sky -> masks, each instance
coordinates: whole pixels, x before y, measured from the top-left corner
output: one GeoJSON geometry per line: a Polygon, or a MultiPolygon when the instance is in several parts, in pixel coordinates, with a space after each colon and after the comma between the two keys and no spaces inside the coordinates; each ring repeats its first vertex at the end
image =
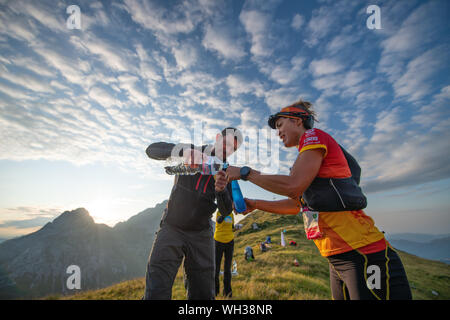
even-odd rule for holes
{"type": "MultiPolygon", "coordinates": [[[[0,238],[10,238],[35,231],[64,211],[85,207],[96,222],[112,226],[168,198],[174,179],[164,173],[164,163],[149,159],[144,152],[149,143],[161,141],[172,142],[213,143],[216,132],[231,125],[249,133],[272,135],[270,146],[259,145],[259,154],[249,154],[247,161],[252,167],[286,175],[299,152],[294,148],[286,149],[267,125],[268,116],[301,98],[311,102],[318,116],[316,127],[328,132],[358,160],[362,168],[361,185],[368,199],[367,213],[385,233],[411,232],[437,234],[450,233],[450,105],[449,49],[450,43],[450,3],[445,0],[358,1],[354,0],[323,1],[209,1],[205,0],[165,1],[119,0],[107,1],[2,1],[0,5],[0,238]],[[379,6],[379,28],[369,28],[374,12],[366,10],[371,4],[379,6]],[[260,157],[270,149],[270,164],[260,157]],[[78,5],[79,15],[68,9],[70,5],[78,5]],[[200,136],[192,134],[197,127],[202,129],[200,136]]],[[[242,193],[248,198],[283,199],[241,180],[242,193]]],[[[238,165],[243,149],[234,154],[238,165]]]]}

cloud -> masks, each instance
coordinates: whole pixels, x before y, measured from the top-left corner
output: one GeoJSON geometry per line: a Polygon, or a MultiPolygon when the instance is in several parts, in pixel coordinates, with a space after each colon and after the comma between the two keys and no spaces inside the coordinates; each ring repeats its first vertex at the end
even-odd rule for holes
{"type": "Polygon", "coordinates": [[[241,123],[240,127],[243,128],[257,127],[261,127],[261,123],[267,119],[262,118],[264,115],[262,114],[254,108],[248,107],[243,107],[241,110],[240,115],[240,119],[241,123]]]}
{"type": "Polygon", "coordinates": [[[55,5],[49,2],[37,2],[21,1],[20,0],[9,3],[9,8],[16,14],[21,15],[25,15],[32,18],[36,21],[39,22],[40,26],[47,28],[55,32],[67,33],[68,30],[66,26],[65,16],[58,13],[62,9],[61,4],[55,5]]]}
{"type": "Polygon", "coordinates": [[[50,93],[54,92],[52,88],[47,84],[40,79],[35,76],[24,74],[20,74],[8,72],[1,73],[2,78],[7,80],[11,83],[21,86],[29,90],[36,92],[50,93]]]}
{"type": "Polygon", "coordinates": [[[35,39],[37,35],[36,36],[37,31],[33,27],[28,20],[23,17],[19,17],[13,16],[6,11],[2,11],[4,12],[0,12],[0,34],[2,34],[22,41],[26,41],[30,43],[35,39]]]}
{"type": "Polygon", "coordinates": [[[335,22],[337,18],[336,12],[328,7],[321,7],[321,8],[314,10],[313,14],[306,27],[307,35],[308,35],[304,41],[308,46],[312,47],[318,44],[319,40],[326,36],[331,29],[332,31],[332,27],[335,22]]]}
{"type": "Polygon", "coordinates": [[[275,63],[263,63],[259,66],[262,73],[267,74],[269,78],[281,85],[285,85],[289,84],[303,75],[301,72],[304,65],[306,59],[300,55],[296,55],[289,60],[291,61],[282,61],[275,63]]]}
{"type": "Polygon", "coordinates": [[[187,71],[182,73],[175,79],[174,78],[175,83],[184,86],[191,87],[204,90],[209,90],[216,89],[223,81],[223,79],[218,79],[213,75],[209,73],[198,71],[187,71]]]}
{"type": "Polygon", "coordinates": [[[397,79],[393,84],[394,90],[397,97],[406,97],[407,101],[417,101],[432,92],[435,82],[433,76],[442,69],[442,68],[446,63],[448,57],[445,53],[450,49],[448,46],[440,46],[429,50],[408,62],[406,69],[402,76],[397,79]]]}
{"type": "MultiPolygon", "coordinates": [[[[391,32],[386,39],[381,42],[384,54],[389,53],[402,53],[410,56],[414,54],[416,50],[423,46],[432,42],[439,36],[439,32],[445,25],[445,14],[441,8],[445,7],[444,1],[434,1],[423,4],[415,9],[408,8],[405,3],[401,4],[400,8],[396,9],[394,14],[400,14],[399,10],[403,10],[402,14],[409,14],[401,23],[399,26],[392,26],[388,30],[391,32]]],[[[390,20],[397,21],[400,19],[394,19],[394,16],[389,15],[391,10],[386,10],[387,17],[383,20],[389,21],[390,20]]]]}
{"type": "Polygon", "coordinates": [[[340,34],[334,37],[327,45],[327,51],[333,54],[337,53],[345,48],[349,48],[350,47],[358,41],[359,41],[360,37],[356,36],[354,30],[351,31],[353,32],[346,34],[340,34]]]}
{"type": "Polygon", "coordinates": [[[184,2],[170,9],[164,8],[156,5],[148,1],[132,0],[125,0],[125,8],[129,13],[134,21],[147,29],[166,34],[189,33],[193,31],[196,25],[198,16],[191,13],[193,2],[184,2]]]}
{"type": "Polygon", "coordinates": [[[62,207],[40,206],[17,206],[19,207],[0,208],[0,237],[5,238],[11,238],[28,234],[37,230],[47,223],[51,221],[59,215],[63,211],[62,207]]]}
{"type": "Polygon", "coordinates": [[[312,47],[318,45],[321,41],[332,33],[341,28],[345,20],[350,20],[353,24],[356,18],[354,14],[356,8],[357,8],[361,5],[357,1],[345,0],[332,2],[329,6],[325,5],[313,10],[311,17],[305,28],[306,34],[304,41],[307,46],[312,47]]]}
{"type": "Polygon", "coordinates": [[[138,84],[140,80],[137,76],[131,75],[122,75],[117,78],[119,83],[118,86],[122,89],[127,92],[127,98],[135,104],[140,105],[147,105],[150,101],[149,97],[146,93],[142,91],[138,84]]]}
{"type": "Polygon", "coordinates": [[[324,96],[328,96],[339,95],[343,97],[349,98],[353,100],[355,96],[362,92],[369,92],[373,90],[370,86],[370,84],[365,83],[364,80],[367,79],[368,75],[364,70],[348,70],[350,71],[326,75],[313,80],[312,84],[316,89],[321,90],[324,96]]]}
{"type": "Polygon", "coordinates": [[[11,220],[5,221],[1,224],[0,225],[0,229],[2,228],[6,228],[13,227],[17,229],[26,229],[36,227],[40,227],[49,222],[53,220],[53,217],[47,218],[49,217],[38,217],[34,218],[25,220],[11,220]]]}
{"type": "Polygon", "coordinates": [[[37,98],[31,96],[26,92],[6,84],[0,83],[0,91],[10,97],[10,99],[16,100],[18,99],[33,100],[37,98]]]}
{"type": "Polygon", "coordinates": [[[273,47],[271,47],[268,38],[270,27],[271,20],[270,15],[257,10],[242,10],[239,18],[244,27],[245,31],[250,35],[251,43],[251,47],[250,52],[256,57],[269,57],[273,52],[273,47]]]}
{"type": "Polygon", "coordinates": [[[399,107],[379,113],[374,126],[374,132],[363,151],[364,155],[361,162],[365,178],[364,185],[365,191],[375,192],[450,178],[450,165],[448,161],[450,154],[450,150],[447,145],[450,138],[450,124],[448,107],[449,99],[449,89],[445,86],[439,93],[434,96],[430,104],[417,109],[414,116],[410,119],[405,116],[409,108],[399,107]],[[426,119],[433,119],[428,122],[432,127],[428,127],[426,119]]]}
{"type": "Polygon", "coordinates": [[[172,48],[172,52],[174,56],[177,63],[178,68],[181,70],[189,68],[193,66],[194,66],[197,61],[198,57],[198,53],[196,48],[192,45],[186,44],[182,44],[178,47],[176,47],[172,48]]]}
{"type": "Polygon", "coordinates": [[[42,57],[49,66],[54,68],[59,71],[64,78],[70,83],[75,84],[82,86],[85,84],[85,77],[82,72],[77,66],[80,59],[73,59],[55,51],[40,45],[33,48],[36,53],[42,57]]]}
{"type": "Polygon", "coordinates": [[[207,25],[205,29],[205,33],[204,37],[202,41],[202,45],[208,50],[215,52],[217,52],[220,57],[226,60],[240,60],[247,55],[246,54],[244,47],[241,41],[231,34],[231,31],[225,27],[216,27],[212,25],[207,25]]]}
{"type": "Polygon", "coordinates": [[[91,58],[96,57],[104,64],[108,67],[115,71],[130,72],[130,71],[135,72],[135,68],[133,64],[127,61],[127,57],[131,57],[134,55],[129,50],[117,47],[110,44],[105,41],[86,32],[82,38],[74,36],[70,37],[70,40],[73,45],[85,53],[89,53],[91,58]]]}
{"type": "Polygon", "coordinates": [[[294,30],[299,31],[303,25],[305,21],[305,19],[302,15],[298,14],[295,14],[292,20],[291,25],[291,26],[294,30]]]}
{"type": "Polygon", "coordinates": [[[226,79],[226,83],[229,88],[230,96],[234,97],[238,96],[242,94],[252,94],[256,96],[256,97],[260,97],[264,96],[264,85],[257,80],[250,80],[236,74],[230,74],[226,79]]]}
{"type": "Polygon", "coordinates": [[[342,70],[345,66],[335,59],[328,59],[324,58],[326,59],[317,60],[313,60],[310,64],[310,70],[315,77],[319,76],[331,74],[335,73],[342,70]]]}
{"type": "MultiPolygon", "coordinates": [[[[440,40],[440,35],[446,32],[447,22],[448,18],[442,8],[446,6],[445,1],[435,1],[425,3],[410,11],[405,11],[409,14],[397,28],[391,28],[392,32],[381,43],[382,53],[377,69],[378,72],[386,75],[388,80],[392,85],[396,97],[403,98],[411,102],[416,102],[431,93],[431,88],[434,84],[433,79],[435,74],[440,71],[448,59],[443,52],[449,51],[449,42],[440,40]],[[431,48],[430,45],[436,45],[431,48]]],[[[406,8],[401,8],[404,12],[406,8]]],[[[395,12],[399,12],[398,8],[395,12]]]]}
{"type": "Polygon", "coordinates": [[[307,99],[309,95],[299,92],[299,88],[291,87],[281,87],[281,88],[269,90],[265,92],[265,102],[269,107],[271,112],[278,112],[281,108],[291,104],[296,101],[297,101],[301,98],[303,99],[307,99]]]}
{"type": "Polygon", "coordinates": [[[51,69],[44,65],[42,61],[35,61],[37,60],[30,57],[22,56],[14,56],[16,57],[11,57],[9,61],[7,62],[11,65],[18,66],[27,70],[32,71],[35,75],[39,76],[50,77],[54,77],[55,75],[53,71],[51,69]]]}
{"type": "Polygon", "coordinates": [[[155,60],[149,56],[148,51],[141,43],[137,43],[135,47],[136,47],[136,52],[138,56],[140,61],[139,68],[140,68],[139,73],[140,77],[149,81],[149,85],[155,82],[159,82],[163,79],[160,73],[160,68],[155,60]]]}
{"type": "Polygon", "coordinates": [[[91,99],[99,104],[105,108],[105,109],[113,106],[118,104],[119,103],[117,99],[112,96],[109,92],[104,89],[100,87],[94,87],[89,91],[88,95],[91,99]]]}

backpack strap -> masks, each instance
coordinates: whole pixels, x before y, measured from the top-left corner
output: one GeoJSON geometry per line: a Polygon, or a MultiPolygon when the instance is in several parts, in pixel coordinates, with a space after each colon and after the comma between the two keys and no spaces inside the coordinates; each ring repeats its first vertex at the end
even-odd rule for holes
{"type": "Polygon", "coordinates": [[[346,159],[352,175],[352,177],[356,182],[358,186],[360,184],[361,170],[361,169],[358,163],[354,157],[349,153],[340,145],[339,146],[343,152],[346,159]]]}

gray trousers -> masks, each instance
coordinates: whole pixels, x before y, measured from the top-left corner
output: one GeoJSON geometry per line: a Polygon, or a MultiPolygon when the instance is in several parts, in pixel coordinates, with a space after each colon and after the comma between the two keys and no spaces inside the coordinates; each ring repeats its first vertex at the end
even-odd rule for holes
{"type": "Polygon", "coordinates": [[[201,231],[184,231],[163,223],[156,236],[148,261],[146,276],[146,285],[144,297],[145,300],[170,300],[172,296],[172,287],[179,268],[184,257],[184,273],[185,287],[187,291],[187,299],[192,300],[213,300],[215,297],[215,250],[212,227],[201,231]]]}

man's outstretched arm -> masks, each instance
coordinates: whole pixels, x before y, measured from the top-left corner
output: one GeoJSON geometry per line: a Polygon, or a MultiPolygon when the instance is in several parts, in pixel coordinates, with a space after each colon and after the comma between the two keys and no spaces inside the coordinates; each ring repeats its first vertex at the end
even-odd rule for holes
{"type": "Polygon", "coordinates": [[[149,158],[156,160],[165,160],[172,156],[183,157],[183,149],[195,149],[194,145],[190,144],[183,144],[181,143],[176,145],[172,143],[160,142],[150,144],[145,151],[149,158]],[[171,153],[173,152],[177,153],[174,155],[171,153]]]}

